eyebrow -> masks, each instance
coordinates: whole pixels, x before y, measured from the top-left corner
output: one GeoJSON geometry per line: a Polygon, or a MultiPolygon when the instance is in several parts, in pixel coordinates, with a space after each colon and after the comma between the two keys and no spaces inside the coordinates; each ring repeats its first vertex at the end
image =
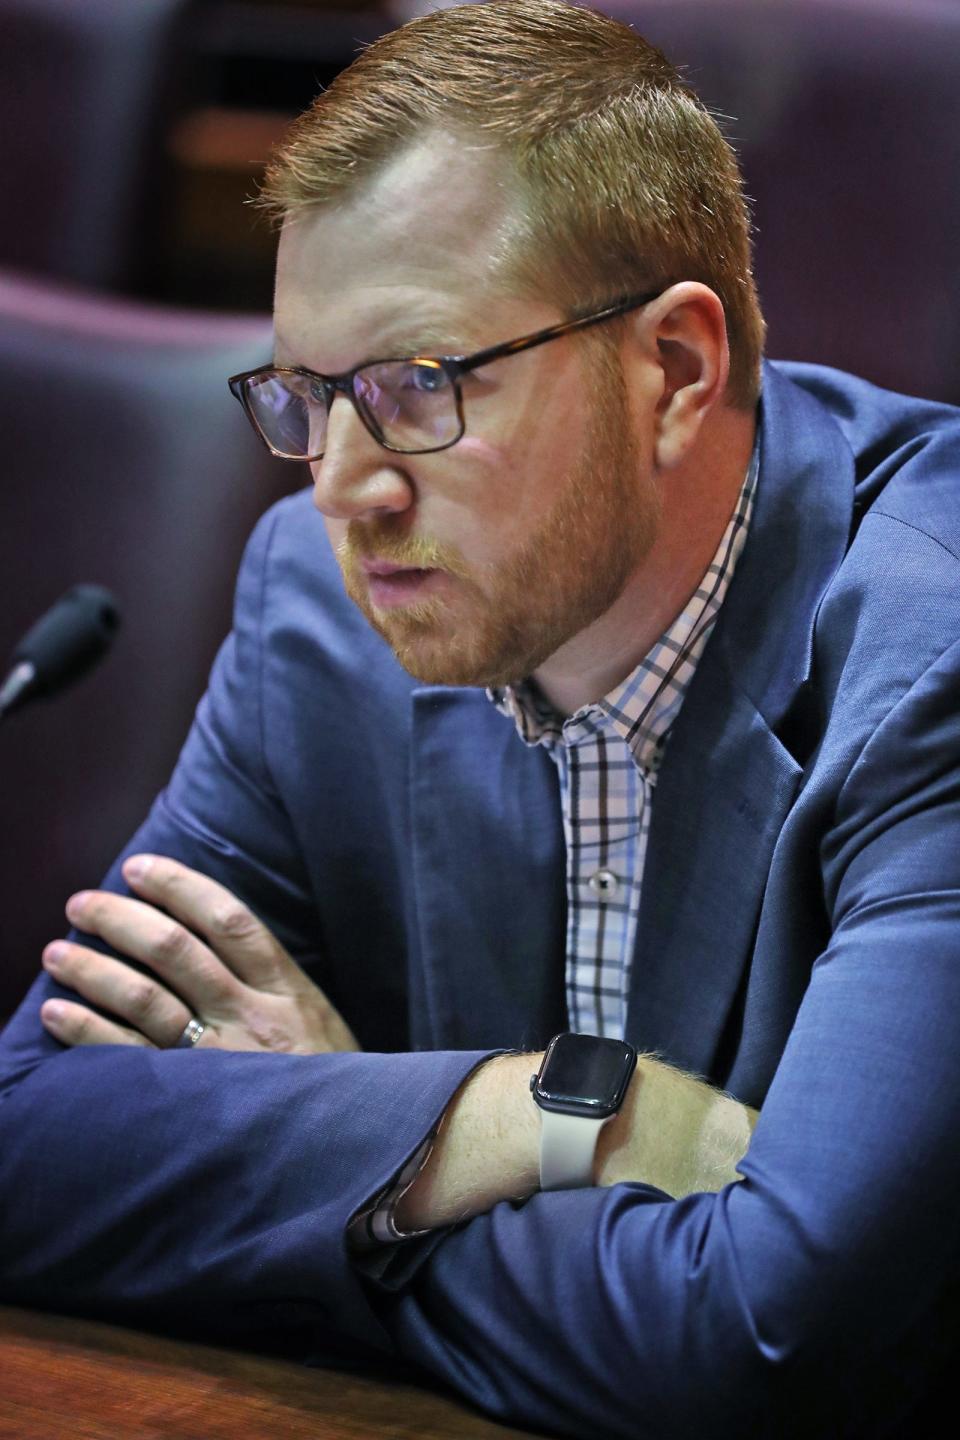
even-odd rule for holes
{"type": "MultiPolygon", "coordinates": [[[[348,369],[358,368],[377,360],[418,356],[465,355],[483,347],[478,342],[461,340],[457,345],[445,338],[452,332],[438,327],[424,327],[417,330],[397,331],[374,352],[369,354],[348,369]]],[[[280,365],[284,364],[307,369],[313,368],[291,359],[282,361],[277,357],[281,353],[291,353],[281,335],[275,333],[274,354],[274,363],[280,365]]]]}
{"type": "Polygon", "coordinates": [[[440,337],[442,332],[421,332],[401,334],[388,348],[399,357],[421,355],[462,353],[461,349],[440,337]]]}
{"type": "Polygon", "coordinates": [[[464,354],[483,347],[488,342],[483,342],[468,320],[457,326],[425,324],[416,329],[410,328],[393,332],[389,342],[400,354],[464,354]]]}

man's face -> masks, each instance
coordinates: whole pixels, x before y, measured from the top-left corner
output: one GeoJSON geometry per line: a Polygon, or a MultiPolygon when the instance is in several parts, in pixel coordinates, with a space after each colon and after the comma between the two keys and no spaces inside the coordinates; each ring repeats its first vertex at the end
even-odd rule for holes
{"type": "MultiPolygon", "coordinates": [[[[581,343],[567,337],[494,363],[462,379],[466,434],[450,450],[406,457],[380,448],[342,395],[332,405],[324,457],[312,465],[316,494],[351,597],[412,675],[431,684],[498,685],[529,675],[608,609],[653,542],[657,508],[651,478],[642,472],[618,365],[611,357],[589,359],[581,343]]],[[[493,159],[438,136],[403,153],[355,196],[287,226],[281,239],[276,294],[277,361],[335,374],[372,359],[413,354],[468,353],[564,319],[554,306],[510,295],[494,270],[510,221],[510,206],[493,159]]]]}

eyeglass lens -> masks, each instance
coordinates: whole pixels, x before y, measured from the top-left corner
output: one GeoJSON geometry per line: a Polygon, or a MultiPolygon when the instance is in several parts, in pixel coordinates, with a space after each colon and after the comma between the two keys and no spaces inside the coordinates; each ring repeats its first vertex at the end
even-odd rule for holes
{"type": "MultiPolygon", "coordinates": [[[[461,426],[454,383],[440,363],[425,358],[412,361],[385,361],[363,368],[353,376],[353,396],[373,433],[391,447],[401,451],[422,451],[444,447],[459,436],[461,426]]],[[[246,396],[252,414],[269,447],[288,458],[317,458],[324,452],[331,387],[307,375],[268,370],[246,381],[246,396]]]]}

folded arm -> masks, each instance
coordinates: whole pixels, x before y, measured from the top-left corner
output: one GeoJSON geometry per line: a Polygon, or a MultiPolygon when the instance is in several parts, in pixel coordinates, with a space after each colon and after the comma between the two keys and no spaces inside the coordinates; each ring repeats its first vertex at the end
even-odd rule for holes
{"type": "Polygon", "coordinates": [[[295,1353],[304,1324],[320,1354],[341,1342],[391,1349],[435,1372],[473,1401],[503,1416],[577,1436],[799,1434],[842,1432],[868,1392],[883,1402],[887,1377],[918,1386],[952,1330],[935,1324],[954,1271],[954,1198],[959,1180],[960,1056],[948,1019],[960,1011],[960,884],[944,885],[956,868],[960,787],[940,776],[935,808],[915,798],[885,825],[839,831],[830,865],[836,932],[815,973],[750,1147],[751,1114],[740,1104],[644,1059],[621,1116],[606,1129],[598,1155],[597,1187],[555,1194],[536,1194],[537,1115],[527,1087],[536,1056],[441,1055],[250,1055],[203,1047],[193,1053],[99,1044],[60,1052],[9,1089],[0,1107],[7,1254],[2,1293],[24,1303],[70,1306],[253,1339],[267,1330],[295,1353]],[[351,1260],[345,1240],[349,1219],[391,1180],[443,1113],[447,1117],[427,1169],[405,1200],[404,1224],[430,1227],[473,1218],[370,1259],[351,1260]],[[900,1346],[911,1333],[922,1342],[907,1367],[900,1346]]]}
{"type": "MultiPolygon", "coordinates": [[[[127,1045],[176,1049],[191,1017],[203,1025],[199,1047],[314,1055],[360,1048],[348,1026],[317,985],[307,978],[268,929],[226,887],[166,856],[136,855],[124,863],[123,874],[137,898],[102,891],[77,894],[67,903],[67,916],[86,933],[111,947],[110,955],[76,941],[53,941],[44,952],[44,970],[76,997],[44,1000],[38,1014],[47,1031],[65,1046],[127,1045]]],[[[471,1075],[446,1109],[439,1136],[420,1175],[405,1193],[393,1219],[402,1232],[419,1232],[473,1217],[502,1199],[524,1198],[538,1188],[539,1116],[530,1097],[529,1078],[543,1056],[523,1055],[498,1058],[471,1075]]],[[[620,1113],[603,1127],[596,1157],[596,1184],[607,1185],[626,1180],[642,1180],[675,1197],[700,1190],[718,1190],[738,1177],[736,1168],[748,1146],[757,1112],[649,1056],[641,1057],[620,1113]]]]}
{"type": "MultiPolygon", "coordinates": [[[[399,1229],[411,1231],[443,1226],[472,1218],[502,1200],[524,1200],[538,1190],[540,1116],[531,1097],[529,1081],[542,1059],[541,1054],[497,1057],[470,1075],[447,1109],[438,1138],[421,1173],[403,1197],[394,1216],[399,1229]]],[[[602,1128],[595,1157],[594,1184],[604,1187],[627,1181],[643,1182],[675,1198],[700,1191],[717,1191],[739,1178],[738,1167],[747,1151],[758,1112],[649,1056],[640,1056],[621,1111],[602,1128]]]]}

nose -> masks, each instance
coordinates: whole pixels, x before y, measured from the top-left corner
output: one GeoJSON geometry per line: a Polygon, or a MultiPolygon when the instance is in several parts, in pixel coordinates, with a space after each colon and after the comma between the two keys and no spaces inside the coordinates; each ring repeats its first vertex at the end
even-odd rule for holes
{"type": "Polygon", "coordinates": [[[325,452],[321,459],[311,463],[314,486],[314,505],[327,519],[352,520],[376,513],[395,512],[407,509],[413,501],[413,489],[402,464],[404,458],[384,449],[368,431],[348,398],[339,393],[334,399],[328,416],[325,452]]]}

